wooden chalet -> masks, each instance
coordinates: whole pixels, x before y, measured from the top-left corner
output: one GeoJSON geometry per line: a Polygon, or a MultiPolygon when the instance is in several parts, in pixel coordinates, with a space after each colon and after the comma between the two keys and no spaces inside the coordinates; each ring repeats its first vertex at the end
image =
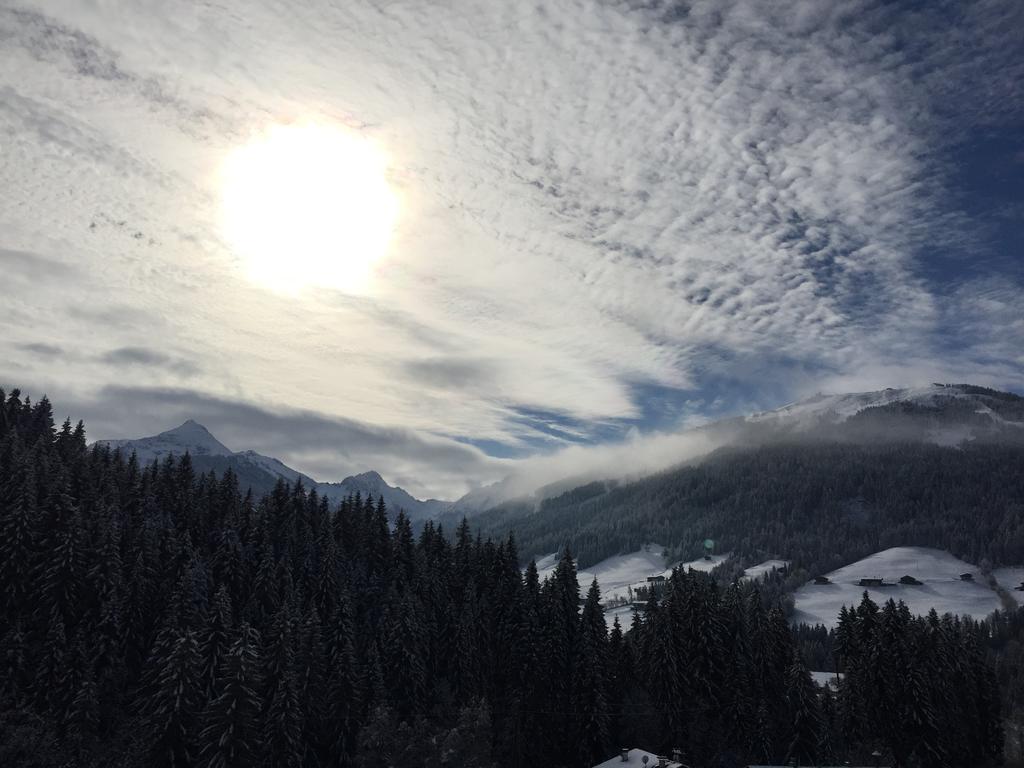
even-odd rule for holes
{"type": "Polygon", "coordinates": [[[883,578],[875,578],[861,578],[858,582],[858,586],[867,587],[881,587],[886,586],[883,578]]]}

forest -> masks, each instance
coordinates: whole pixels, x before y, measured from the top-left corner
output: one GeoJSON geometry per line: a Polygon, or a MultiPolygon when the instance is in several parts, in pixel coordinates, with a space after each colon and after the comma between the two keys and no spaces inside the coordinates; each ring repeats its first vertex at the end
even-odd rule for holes
{"type": "Polygon", "coordinates": [[[630,483],[595,483],[541,502],[535,511],[533,504],[509,503],[472,519],[485,536],[501,536],[514,529],[524,557],[541,556],[569,545],[583,568],[622,552],[635,551],[648,541],[664,545],[671,560],[699,557],[704,539],[713,539],[719,552],[730,552],[750,565],[775,556],[795,561],[808,575],[823,574],[890,546],[928,546],[947,550],[969,562],[1013,566],[1024,563],[1024,447],[1019,443],[983,442],[951,448],[921,442],[877,443],[831,440],[805,441],[722,448],[701,461],[630,483]]]}
{"type": "Polygon", "coordinates": [[[401,510],[392,515],[378,500],[353,496],[336,505],[284,480],[260,499],[242,490],[234,473],[196,473],[188,455],[145,466],[106,447],[88,447],[84,424],[55,426],[52,404],[0,391],[0,764],[23,766],[509,766],[544,765],[586,768],[632,745],[663,753],[678,747],[692,766],[733,766],[756,762],[864,762],[877,749],[894,765],[997,766],[1003,751],[1001,701],[983,624],[944,617],[911,618],[902,605],[864,602],[843,616],[834,637],[818,638],[845,676],[836,693],[816,687],[779,601],[749,583],[721,584],[708,575],[675,570],[660,598],[635,613],[630,626],[606,626],[596,582],[581,595],[573,553],[565,550],[552,576],[542,582],[532,561],[523,568],[515,535],[486,539],[463,521],[450,531],[428,522],[417,535],[401,510]]]}

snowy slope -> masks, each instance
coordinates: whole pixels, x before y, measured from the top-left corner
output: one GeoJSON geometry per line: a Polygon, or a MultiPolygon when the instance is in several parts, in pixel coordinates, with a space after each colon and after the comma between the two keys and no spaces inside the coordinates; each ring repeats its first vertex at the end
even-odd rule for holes
{"type": "MultiPolygon", "coordinates": [[[[995,429],[1024,430],[1024,401],[1012,394],[992,392],[967,385],[934,385],[906,388],[891,388],[870,392],[831,395],[821,394],[772,410],[745,416],[746,423],[776,426],[797,431],[810,431],[824,424],[834,424],[846,421],[865,410],[903,403],[932,411],[939,417],[944,411],[965,410],[980,417],[980,421],[995,429]]],[[[954,445],[973,437],[979,426],[959,423],[952,417],[949,424],[937,430],[931,437],[932,441],[942,444],[954,445]]]]}
{"type": "Polygon", "coordinates": [[[1008,591],[1011,597],[1016,601],[1018,605],[1024,605],[1024,592],[1017,589],[1024,581],[1024,567],[1006,567],[993,570],[993,575],[998,585],[1008,591]]]}
{"type": "MultiPolygon", "coordinates": [[[[652,543],[646,545],[636,552],[614,556],[584,570],[578,571],[577,578],[582,594],[587,592],[595,576],[601,589],[602,600],[607,600],[617,597],[627,597],[628,588],[646,585],[647,576],[663,575],[667,577],[671,572],[671,567],[666,567],[663,546],[652,543]]],[[[558,563],[557,554],[550,554],[536,560],[540,578],[542,581],[553,573],[558,563]]]]}
{"type": "MultiPolygon", "coordinates": [[[[730,553],[721,554],[666,566],[663,546],[651,543],[632,553],[611,557],[576,573],[581,595],[585,596],[594,578],[598,580],[603,603],[629,599],[631,590],[635,593],[638,587],[647,587],[647,576],[670,576],[674,567],[708,572],[728,558],[730,553]]],[[[608,608],[604,614],[606,623],[610,630],[617,616],[624,630],[629,628],[634,608],[630,604],[608,608]]],[[[558,556],[553,553],[537,559],[536,563],[541,581],[551,576],[557,566],[558,556]]]]}
{"type": "MultiPolygon", "coordinates": [[[[663,554],[665,547],[651,542],[635,552],[610,557],[577,573],[577,580],[584,595],[595,577],[598,581],[603,601],[627,597],[629,588],[635,589],[646,585],[648,576],[670,576],[674,566],[708,572],[728,558],[730,553],[720,554],[683,563],[666,564],[663,554]]],[[[553,573],[557,565],[557,554],[550,554],[536,560],[539,576],[542,581],[553,573]]]]}
{"type": "Polygon", "coordinates": [[[771,559],[745,569],[743,579],[755,579],[765,575],[774,570],[782,569],[788,567],[790,563],[789,560],[771,559]]]}
{"type": "Polygon", "coordinates": [[[691,569],[696,571],[709,572],[729,558],[732,553],[725,553],[703,557],[695,560],[679,564],[685,570],[691,569]]]}
{"type": "Polygon", "coordinates": [[[1002,606],[999,597],[984,581],[978,568],[957,558],[945,551],[919,547],[895,547],[875,554],[826,575],[832,583],[823,585],[808,583],[796,591],[793,621],[834,626],[841,608],[858,604],[865,590],[880,605],[890,598],[904,601],[913,613],[923,615],[933,608],[941,614],[950,613],[983,618],[1002,606]],[[883,578],[890,586],[867,588],[857,585],[860,578],[883,578]],[[909,574],[923,583],[919,586],[898,584],[899,578],[909,574]],[[966,572],[973,573],[976,581],[961,581],[959,575],[966,572]]]}
{"type": "Polygon", "coordinates": [[[191,419],[177,427],[154,436],[135,440],[125,439],[96,441],[100,444],[105,444],[113,448],[121,448],[123,452],[129,454],[134,449],[140,464],[147,464],[164,458],[169,454],[179,455],[188,452],[194,456],[230,456],[233,452],[221,443],[203,426],[191,419]]]}
{"type": "MultiPolygon", "coordinates": [[[[641,749],[634,748],[628,750],[627,760],[623,761],[620,754],[618,754],[604,762],[598,764],[593,768],[656,768],[658,765],[658,756],[654,753],[648,752],[641,749]],[[648,759],[644,761],[645,756],[648,759]]],[[[681,764],[670,760],[666,763],[668,768],[681,768],[681,764]]]]}

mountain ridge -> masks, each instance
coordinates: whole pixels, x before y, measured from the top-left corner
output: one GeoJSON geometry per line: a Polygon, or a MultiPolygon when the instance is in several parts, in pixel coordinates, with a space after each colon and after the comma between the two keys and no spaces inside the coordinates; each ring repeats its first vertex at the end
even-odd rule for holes
{"type": "Polygon", "coordinates": [[[290,467],[279,459],[248,449],[233,451],[217,439],[206,427],[190,418],[180,425],[152,436],[133,439],[98,439],[94,444],[119,449],[124,453],[134,452],[139,462],[145,464],[161,460],[169,455],[179,456],[188,453],[197,470],[221,473],[230,467],[239,477],[241,483],[257,493],[269,492],[281,478],[292,484],[298,481],[336,502],[356,493],[384,499],[386,506],[393,512],[402,509],[413,522],[434,517],[448,508],[450,502],[435,499],[419,500],[400,487],[389,485],[377,470],[370,470],[330,482],[319,481],[290,467]]]}
{"type": "Polygon", "coordinates": [[[708,437],[708,450],[643,473],[624,473],[615,477],[593,474],[546,483],[524,494],[521,483],[511,477],[473,490],[450,505],[449,513],[473,515],[511,503],[534,505],[538,510],[545,501],[594,484],[614,485],[641,479],[696,461],[730,445],[755,445],[783,440],[836,437],[843,439],[875,437],[887,442],[910,441],[953,447],[968,442],[990,439],[1024,440],[1024,397],[976,385],[934,383],[928,386],[895,387],[863,392],[832,394],[819,393],[773,409],[719,419],[683,432],[708,437]]]}

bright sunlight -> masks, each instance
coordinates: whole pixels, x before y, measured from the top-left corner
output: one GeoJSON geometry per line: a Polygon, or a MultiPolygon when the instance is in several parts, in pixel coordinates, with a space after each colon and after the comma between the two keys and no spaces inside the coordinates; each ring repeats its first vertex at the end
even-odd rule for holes
{"type": "Polygon", "coordinates": [[[224,162],[221,182],[223,229],[229,245],[244,259],[251,279],[277,292],[296,293],[310,286],[324,286],[355,293],[366,291],[373,266],[387,250],[398,211],[398,200],[386,180],[387,158],[375,144],[351,129],[311,124],[273,126],[246,145],[233,151],[224,162]]]}

